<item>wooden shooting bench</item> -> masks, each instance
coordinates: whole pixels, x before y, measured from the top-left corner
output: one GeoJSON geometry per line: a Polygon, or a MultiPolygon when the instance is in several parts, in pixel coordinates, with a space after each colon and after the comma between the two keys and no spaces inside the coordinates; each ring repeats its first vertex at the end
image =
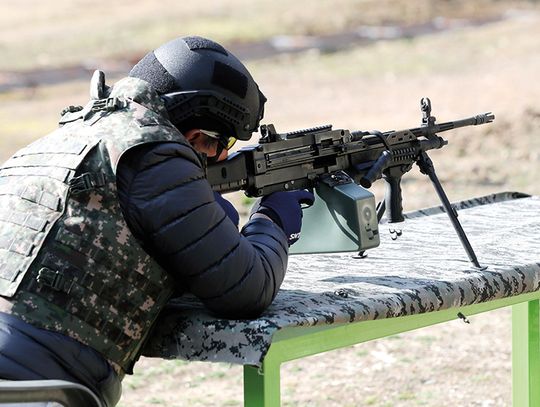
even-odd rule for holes
{"type": "Polygon", "coordinates": [[[290,256],[286,279],[274,303],[258,320],[225,320],[214,317],[193,298],[176,299],[164,314],[145,350],[146,356],[244,364],[244,406],[280,406],[280,366],[283,362],[451,320],[512,305],[512,381],[514,406],[540,406],[540,198],[517,193],[503,193],[456,203],[461,222],[484,269],[475,268],[469,261],[447,217],[439,207],[408,214],[401,237],[394,241],[381,224],[381,243],[378,248],[370,250],[366,259],[353,258],[354,253],[342,253],[290,256]]]}

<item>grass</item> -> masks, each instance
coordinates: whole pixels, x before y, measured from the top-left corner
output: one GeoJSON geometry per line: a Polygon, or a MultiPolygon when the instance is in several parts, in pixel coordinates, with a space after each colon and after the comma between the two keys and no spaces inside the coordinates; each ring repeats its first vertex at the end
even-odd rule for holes
{"type": "Polygon", "coordinates": [[[368,406],[375,405],[379,402],[379,400],[377,396],[369,396],[371,397],[366,397],[364,400],[365,405],[370,405],[368,406]]]}

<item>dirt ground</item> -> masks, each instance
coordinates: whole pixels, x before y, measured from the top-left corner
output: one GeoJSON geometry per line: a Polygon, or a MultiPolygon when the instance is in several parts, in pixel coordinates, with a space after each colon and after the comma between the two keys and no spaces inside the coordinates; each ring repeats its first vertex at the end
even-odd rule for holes
{"type": "MultiPolygon", "coordinates": [[[[539,195],[540,153],[540,13],[537,7],[515,10],[516,2],[486,2],[497,5],[493,12],[506,12],[502,21],[480,27],[459,29],[419,38],[379,42],[369,46],[329,53],[313,51],[250,62],[249,66],[269,100],[266,111],[266,122],[273,122],[279,130],[285,131],[331,123],[337,128],[390,130],[418,126],[420,121],[419,99],[425,96],[431,97],[434,114],[440,122],[466,117],[492,110],[497,118],[492,125],[446,133],[449,146],[431,154],[438,173],[452,201],[505,190],[516,190],[539,195]]],[[[282,368],[282,398],[284,406],[511,406],[510,310],[502,309],[488,314],[470,317],[471,324],[455,321],[284,364],[282,368]]],[[[121,406],[242,406],[242,370],[239,366],[142,358],[136,367],[134,375],[126,378],[121,406]]],[[[0,94],[0,159],[6,159],[15,150],[53,127],[59,111],[66,105],[85,103],[88,83],[71,82],[66,84],[13,91],[0,94]]],[[[411,210],[439,203],[430,182],[414,170],[403,181],[404,209],[411,210]]],[[[4,67],[28,67],[14,48],[21,45],[17,36],[8,36],[6,40],[12,41],[4,67]]],[[[215,18],[228,14],[220,0],[218,10],[205,29],[219,31],[215,18]]],[[[248,211],[240,194],[230,194],[241,213],[248,211]]],[[[352,27],[360,21],[350,17],[345,26],[352,27]]],[[[12,25],[23,15],[17,12],[10,17],[12,25]]],[[[407,19],[413,20],[420,15],[407,11],[407,19]]],[[[291,32],[294,25],[290,16],[285,19],[291,32]]],[[[301,15],[303,2],[291,12],[301,15]]],[[[396,9],[391,7],[393,19],[399,19],[396,9]]],[[[375,186],[376,196],[381,197],[381,186],[375,186]]],[[[343,9],[348,10],[349,2],[343,1],[343,9]]],[[[271,2],[262,2],[266,10],[271,2]]]]}

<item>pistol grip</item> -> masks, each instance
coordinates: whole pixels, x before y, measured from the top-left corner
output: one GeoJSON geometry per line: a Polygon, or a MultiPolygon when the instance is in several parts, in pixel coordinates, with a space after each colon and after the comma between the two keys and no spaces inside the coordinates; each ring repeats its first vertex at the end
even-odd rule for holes
{"type": "Polygon", "coordinates": [[[385,181],[385,203],[388,223],[398,223],[404,221],[402,203],[401,177],[396,177],[389,175],[385,174],[383,177],[385,181]]]}

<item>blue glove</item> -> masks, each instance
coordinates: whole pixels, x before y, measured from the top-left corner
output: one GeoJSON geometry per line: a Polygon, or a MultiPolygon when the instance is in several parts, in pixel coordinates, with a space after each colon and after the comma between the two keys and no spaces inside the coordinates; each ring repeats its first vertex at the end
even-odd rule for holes
{"type": "Polygon", "coordinates": [[[219,193],[214,191],[214,197],[216,202],[221,206],[225,213],[231,220],[236,227],[238,228],[239,222],[239,215],[238,213],[232,204],[227,200],[222,197],[219,193]]]}
{"type": "Polygon", "coordinates": [[[297,190],[299,191],[281,192],[276,192],[262,198],[259,205],[257,212],[267,216],[283,229],[288,239],[289,247],[299,239],[302,223],[302,213],[301,204],[312,205],[314,201],[314,195],[310,192],[306,190],[297,190]]]}

